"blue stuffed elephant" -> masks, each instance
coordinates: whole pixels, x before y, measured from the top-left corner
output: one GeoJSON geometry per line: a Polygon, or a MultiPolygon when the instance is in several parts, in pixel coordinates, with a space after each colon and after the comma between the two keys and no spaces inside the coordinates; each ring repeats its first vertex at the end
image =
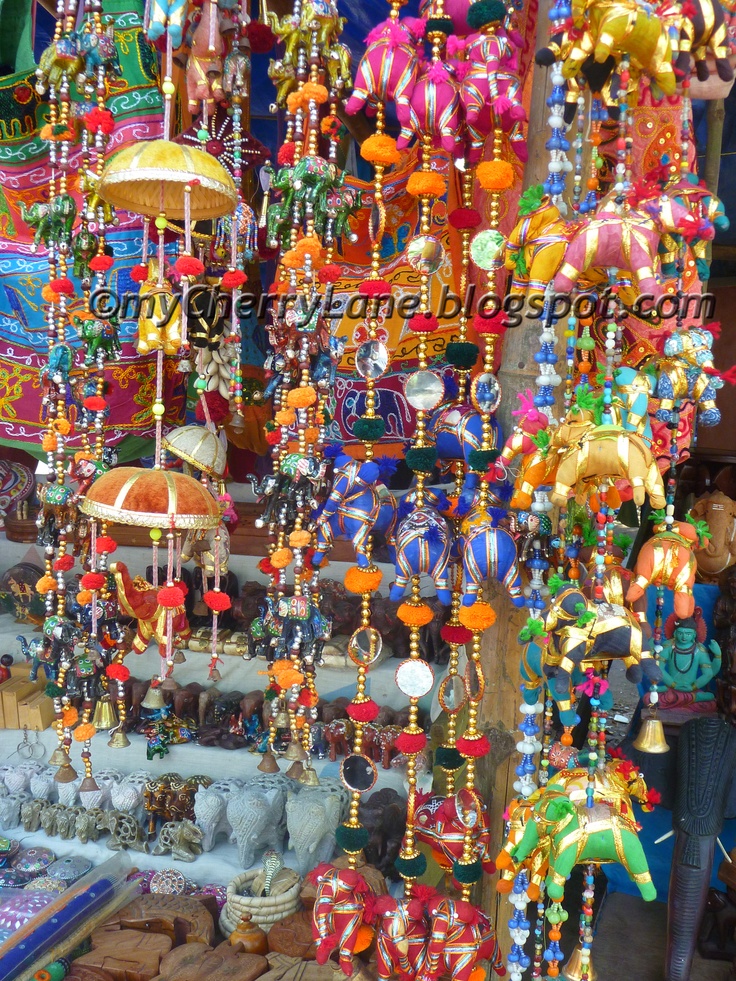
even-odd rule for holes
{"type": "MultiPolygon", "coordinates": [[[[520,662],[520,671],[523,682],[522,693],[525,704],[532,706],[538,703],[548,693],[556,703],[559,711],[560,720],[563,726],[573,727],[581,721],[572,704],[570,693],[561,694],[554,685],[547,685],[544,693],[545,684],[543,656],[543,648],[534,642],[525,645],[520,662]]],[[[600,694],[600,707],[608,713],[613,709],[614,701],[610,687],[600,694]]],[[[586,674],[576,666],[571,673],[571,689],[586,682],[586,674]]]]}
{"type": "MultiPolygon", "coordinates": [[[[482,448],[482,438],[483,416],[470,406],[452,403],[441,407],[433,414],[428,428],[435,441],[437,454],[443,464],[462,460],[468,468],[464,479],[461,501],[467,510],[472,504],[481,474],[468,469],[470,454],[482,448]]],[[[492,445],[487,449],[495,449],[503,443],[500,427],[495,417],[491,416],[492,445]]]]}
{"type": "Polygon", "coordinates": [[[473,604],[487,579],[494,578],[501,582],[507,590],[515,606],[520,607],[524,605],[516,544],[511,535],[503,529],[492,527],[492,517],[484,510],[476,506],[468,514],[462,523],[460,545],[465,577],[465,593],[462,605],[469,606],[473,604]]]}
{"type": "Polygon", "coordinates": [[[709,373],[714,370],[712,349],[713,335],[707,330],[702,328],[674,331],[664,343],[664,358],[660,361],[656,397],[661,402],[656,414],[658,420],[665,423],[670,421],[675,402],[680,399],[691,398],[696,404],[699,424],[705,426],[717,426],[721,419],[721,414],[715,403],[716,391],[723,386],[723,380],[715,374],[709,373]]]}
{"type": "Polygon", "coordinates": [[[395,581],[390,590],[390,599],[395,602],[400,601],[413,577],[424,575],[430,576],[435,584],[437,596],[441,603],[447,606],[451,604],[452,595],[448,580],[449,567],[453,542],[453,537],[448,523],[431,504],[425,503],[414,509],[398,522],[393,540],[396,552],[395,563],[395,581]]]}

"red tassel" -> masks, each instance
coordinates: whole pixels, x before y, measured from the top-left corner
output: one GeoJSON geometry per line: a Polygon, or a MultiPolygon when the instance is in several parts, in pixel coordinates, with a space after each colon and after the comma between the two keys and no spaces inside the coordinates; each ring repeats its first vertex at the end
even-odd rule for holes
{"type": "Polygon", "coordinates": [[[231,600],[227,593],[216,590],[208,590],[203,597],[205,604],[214,612],[223,612],[231,608],[231,600]]]}
{"type": "Polygon", "coordinates": [[[407,325],[410,330],[416,333],[432,333],[439,328],[439,323],[437,318],[430,313],[420,313],[412,316],[407,325]]]}
{"type": "Polygon", "coordinates": [[[250,21],[246,29],[246,35],[250,43],[251,51],[254,54],[265,54],[272,50],[276,42],[276,38],[270,27],[258,21],[250,21]]]}
{"type": "Polygon", "coordinates": [[[266,575],[271,576],[277,571],[270,561],[267,557],[260,560],[257,566],[260,572],[266,575]]]}
{"type": "Polygon", "coordinates": [[[89,572],[82,576],[80,584],[83,589],[93,591],[101,589],[106,584],[106,576],[101,573],[93,572],[89,572]]]}
{"type": "Polygon", "coordinates": [[[279,149],[277,155],[277,161],[280,166],[285,166],[293,164],[296,150],[296,144],[293,142],[289,142],[283,144],[279,149]]]}
{"type": "Polygon", "coordinates": [[[360,296],[373,297],[381,295],[390,294],[392,287],[388,281],[380,280],[365,280],[360,283],[358,287],[358,292],[360,296]]]}
{"type": "Polygon", "coordinates": [[[103,411],[107,406],[106,400],[96,395],[85,398],[83,404],[85,409],[96,412],[103,411]]]}
{"type": "Polygon", "coordinates": [[[109,110],[103,110],[97,107],[85,114],[83,118],[86,128],[93,133],[99,131],[109,136],[114,131],[114,118],[112,114],[109,110]]]}
{"type": "Polygon", "coordinates": [[[322,267],[318,273],[318,279],[320,283],[325,284],[335,283],[339,280],[342,274],[342,269],[337,263],[329,263],[322,267]]]}
{"type": "Polygon", "coordinates": [[[123,682],[130,678],[130,670],[125,665],[115,662],[106,667],[106,672],[107,676],[119,682],[123,682]]]}
{"type": "Polygon", "coordinates": [[[479,314],[474,317],[472,323],[473,330],[477,333],[483,335],[490,335],[503,336],[506,330],[505,322],[506,314],[501,311],[491,317],[487,317],[479,314]]]}
{"type": "Polygon", "coordinates": [[[99,536],[96,541],[96,548],[98,552],[110,554],[115,552],[118,546],[115,540],[109,536],[99,536]]]}
{"type": "Polygon", "coordinates": [[[100,271],[107,271],[114,265],[114,257],[104,254],[98,254],[93,257],[89,264],[90,270],[95,272],[100,271]]]}
{"type": "Polygon", "coordinates": [[[477,227],[481,222],[481,215],[476,209],[467,207],[460,207],[453,210],[449,216],[449,222],[451,226],[458,230],[465,230],[477,227]]]}
{"type": "MultiPolygon", "coordinates": [[[[206,402],[211,420],[215,424],[223,422],[227,418],[230,413],[230,406],[229,401],[217,392],[207,392],[204,397],[206,402]]],[[[196,419],[201,422],[205,421],[204,411],[201,402],[199,398],[196,403],[195,414],[196,419]]]]}
{"type": "Polygon", "coordinates": [[[346,707],[346,711],[350,719],[356,722],[366,723],[374,721],[377,717],[380,709],[377,703],[371,699],[364,702],[351,702],[346,707]]]}
{"type": "Polygon", "coordinates": [[[163,607],[167,609],[172,609],[183,605],[185,597],[183,591],[177,586],[172,586],[168,587],[164,587],[158,591],[157,598],[158,603],[163,607]]]}
{"type": "Polygon", "coordinates": [[[57,559],[53,564],[53,571],[68,571],[72,569],[75,563],[73,556],[66,554],[57,559]]]}
{"type": "Polygon", "coordinates": [[[442,640],[449,644],[459,645],[466,644],[472,641],[473,635],[472,631],[461,625],[456,625],[446,624],[441,628],[440,635],[442,640]]]}
{"type": "Polygon", "coordinates": [[[133,267],[130,272],[131,279],[135,282],[142,283],[147,280],[149,273],[148,266],[144,264],[140,264],[133,267]]]}
{"type": "Polygon", "coordinates": [[[175,269],[178,274],[184,276],[198,276],[204,273],[204,264],[198,259],[191,256],[185,255],[180,257],[176,260],[175,269]]]}
{"type": "Polygon", "coordinates": [[[247,278],[245,274],[242,270],[228,270],[223,276],[221,282],[221,286],[223,290],[231,290],[239,288],[246,282],[247,278]]]}
{"type": "Polygon", "coordinates": [[[71,280],[67,277],[60,277],[50,281],[50,287],[52,291],[59,295],[74,296],[74,286],[71,280]]]}
{"type": "Polygon", "coordinates": [[[413,755],[422,751],[427,746],[427,737],[425,733],[412,733],[403,731],[396,739],[394,744],[396,749],[401,753],[405,755],[413,755]]]}
{"type": "Polygon", "coordinates": [[[490,743],[488,739],[485,735],[481,734],[480,736],[472,739],[462,736],[456,740],[456,747],[459,753],[466,757],[479,758],[487,755],[490,751],[490,743]]]}
{"type": "Polygon", "coordinates": [[[272,446],[280,443],[281,439],[281,434],[279,430],[274,430],[272,431],[266,432],[265,437],[267,443],[272,446]]]}

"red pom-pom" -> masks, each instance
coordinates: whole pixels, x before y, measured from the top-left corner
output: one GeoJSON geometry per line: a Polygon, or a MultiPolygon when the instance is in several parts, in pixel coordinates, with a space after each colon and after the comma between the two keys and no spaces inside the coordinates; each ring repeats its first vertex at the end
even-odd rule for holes
{"type": "Polygon", "coordinates": [[[280,166],[287,166],[293,164],[296,151],[296,144],[293,142],[289,142],[283,144],[279,149],[277,155],[277,161],[280,166]]]}
{"type": "Polygon", "coordinates": [[[106,667],[106,672],[107,676],[117,681],[122,682],[126,681],[130,676],[130,670],[125,665],[115,662],[106,667]]]}
{"type": "Polygon", "coordinates": [[[73,556],[66,554],[55,560],[53,564],[53,570],[65,572],[71,570],[75,563],[73,556]]]}
{"type": "Polygon", "coordinates": [[[80,583],[82,589],[92,591],[100,590],[106,583],[106,577],[104,574],[96,572],[89,572],[82,576],[80,583]]]}
{"type": "Polygon", "coordinates": [[[67,277],[60,277],[50,281],[50,287],[52,291],[59,295],[74,296],[74,286],[71,280],[67,277]]]}
{"type": "Polygon", "coordinates": [[[94,396],[89,396],[83,400],[83,407],[89,411],[97,412],[106,410],[107,404],[105,399],[96,395],[94,396]]]}
{"type": "Polygon", "coordinates": [[[360,283],[358,287],[358,291],[359,295],[369,297],[390,294],[392,288],[390,283],[384,280],[365,280],[360,283]]]}
{"type": "Polygon", "coordinates": [[[198,258],[191,256],[185,255],[180,257],[176,260],[175,269],[178,274],[182,276],[198,276],[204,274],[204,265],[198,258]]]}
{"type": "Polygon", "coordinates": [[[110,136],[114,129],[114,118],[112,114],[109,110],[105,110],[95,107],[85,114],[83,118],[85,126],[90,132],[94,133],[98,131],[110,136]]]}
{"type": "Polygon", "coordinates": [[[480,314],[475,316],[472,322],[472,326],[476,333],[483,335],[493,335],[502,336],[507,329],[505,324],[506,314],[502,311],[500,311],[489,318],[480,314]]]}
{"type": "Polygon", "coordinates": [[[175,583],[182,591],[185,599],[189,592],[188,587],[184,581],[180,579],[175,579],[175,583]]]}
{"type": "Polygon", "coordinates": [[[427,746],[427,737],[425,733],[410,733],[402,731],[396,739],[394,744],[396,749],[401,753],[405,755],[412,755],[420,752],[427,746]]]}
{"type": "Polygon", "coordinates": [[[273,446],[278,445],[281,441],[281,434],[279,430],[274,430],[266,432],[265,437],[266,442],[269,446],[273,446]]]}
{"type": "Polygon", "coordinates": [[[208,608],[214,612],[223,612],[231,608],[231,600],[227,593],[215,590],[209,590],[204,594],[203,599],[208,608]]]}
{"type": "Polygon", "coordinates": [[[276,38],[270,27],[258,21],[252,21],[247,25],[246,32],[251,48],[252,54],[265,54],[272,50],[276,42],[276,38]]]}
{"type": "Polygon", "coordinates": [[[465,230],[474,228],[480,225],[482,219],[480,214],[476,209],[468,207],[460,207],[453,210],[449,216],[449,222],[451,226],[458,230],[465,230]]]}
{"type": "Polygon", "coordinates": [[[223,276],[221,282],[221,286],[223,290],[231,290],[240,288],[247,280],[246,274],[241,270],[228,270],[223,276]]]}
{"type": "Polygon", "coordinates": [[[118,546],[116,541],[111,536],[101,536],[96,539],[96,550],[100,553],[110,554],[115,552],[118,546]]]}
{"type": "Polygon", "coordinates": [[[445,643],[457,645],[469,644],[473,638],[473,634],[471,630],[461,625],[456,625],[446,624],[441,628],[440,633],[441,638],[445,643]]]}
{"type": "Polygon", "coordinates": [[[172,609],[183,605],[185,597],[182,589],[178,586],[167,586],[162,588],[158,591],[157,598],[158,604],[167,609],[172,609]]]}
{"type": "Polygon", "coordinates": [[[342,274],[342,269],[337,263],[330,263],[323,266],[318,272],[318,279],[320,283],[325,284],[335,283],[339,280],[342,274]]]}
{"type": "Polygon", "coordinates": [[[419,333],[432,333],[439,328],[439,323],[437,318],[431,313],[418,313],[411,317],[407,325],[412,332],[419,333]]]}
{"type": "Polygon", "coordinates": [[[490,743],[488,739],[485,735],[481,734],[478,738],[471,739],[462,736],[456,740],[456,747],[459,753],[466,757],[478,758],[487,755],[490,751],[490,743]]]}
{"type": "Polygon", "coordinates": [[[104,254],[98,254],[93,257],[89,264],[90,270],[95,272],[108,270],[114,265],[114,257],[104,254]]]}
{"type": "Polygon", "coordinates": [[[257,567],[259,571],[265,575],[271,576],[277,571],[267,556],[259,561],[257,567]]]}
{"type": "Polygon", "coordinates": [[[355,722],[366,723],[374,721],[377,717],[380,709],[377,703],[370,699],[364,702],[351,702],[346,707],[346,711],[349,718],[355,722]]]}
{"type": "Polygon", "coordinates": [[[135,282],[140,283],[145,282],[149,274],[148,266],[144,264],[139,264],[131,268],[130,273],[131,279],[135,282]]]}
{"type": "MultiPolygon", "coordinates": [[[[206,403],[211,421],[216,424],[223,422],[230,415],[230,408],[229,401],[216,391],[206,392],[203,397],[206,403]]],[[[205,422],[205,417],[201,399],[198,399],[196,404],[195,413],[196,419],[201,422],[205,422]]]]}

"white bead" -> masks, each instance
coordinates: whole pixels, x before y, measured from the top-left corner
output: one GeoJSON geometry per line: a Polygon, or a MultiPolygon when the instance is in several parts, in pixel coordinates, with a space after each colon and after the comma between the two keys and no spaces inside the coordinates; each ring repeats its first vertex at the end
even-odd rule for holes
{"type": "Polygon", "coordinates": [[[558,161],[550,161],[548,168],[549,172],[554,173],[558,173],[562,171],[563,167],[562,162],[558,161]]]}
{"type": "Polygon", "coordinates": [[[622,191],[624,190],[624,186],[623,182],[618,182],[614,185],[614,189],[617,191],[622,191]]]}
{"type": "Polygon", "coordinates": [[[561,73],[554,72],[551,77],[551,81],[554,86],[562,86],[565,81],[564,77],[561,73]]]}
{"type": "Polygon", "coordinates": [[[563,169],[565,172],[569,172],[573,170],[573,165],[572,161],[566,159],[563,163],[563,169]]]}

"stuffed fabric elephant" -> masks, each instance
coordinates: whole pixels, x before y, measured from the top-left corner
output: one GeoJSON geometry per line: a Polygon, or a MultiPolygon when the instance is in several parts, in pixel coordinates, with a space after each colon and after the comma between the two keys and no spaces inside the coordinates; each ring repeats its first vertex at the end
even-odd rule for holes
{"type": "Polygon", "coordinates": [[[564,886],[575,865],[589,863],[620,863],[638,887],[643,898],[649,902],[657,898],[644,851],[638,837],[636,824],[632,816],[631,803],[626,796],[626,814],[611,802],[605,800],[597,801],[591,810],[584,805],[576,807],[563,785],[555,780],[547,785],[534,806],[534,819],[527,821],[522,839],[512,852],[513,862],[522,862],[539,847],[541,837],[549,837],[549,870],[546,881],[547,895],[555,902],[564,898],[564,886]]]}
{"type": "Polygon", "coordinates": [[[445,151],[455,156],[463,156],[464,142],[459,85],[451,65],[436,61],[427,69],[422,69],[409,94],[408,125],[403,125],[397,144],[398,149],[406,149],[410,144],[413,136],[430,133],[445,151]]]}
{"type": "MultiPolygon", "coordinates": [[[[534,705],[544,696],[543,691],[545,687],[545,670],[544,649],[533,642],[526,645],[520,658],[520,672],[524,686],[523,698],[526,705],[534,705]]],[[[570,690],[560,694],[555,685],[547,685],[547,690],[557,705],[562,726],[575,727],[580,720],[572,704],[571,697],[572,691],[586,680],[585,672],[582,666],[575,666],[571,672],[570,690]]],[[[608,688],[599,696],[601,708],[606,711],[613,710],[614,702],[612,691],[608,688]]]]}
{"type": "Polygon", "coordinates": [[[388,895],[377,897],[374,907],[377,916],[376,965],[378,977],[383,981],[395,976],[406,981],[421,974],[425,965],[429,928],[423,904],[418,899],[397,899],[388,895]]]}
{"type": "Polygon", "coordinates": [[[318,964],[326,964],[333,949],[338,951],[340,968],[348,978],[353,974],[353,956],[357,951],[361,937],[360,932],[363,925],[366,902],[374,898],[367,881],[354,869],[339,869],[322,862],[309,873],[309,879],[316,887],[316,895],[313,909],[312,932],[316,945],[316,960],[318,964]]]}
{"type": "Polygon", "coordinates": [[[551,198],[543,193],[544,188],[540,185],[527,191],[521,196],[519,206],[519,219],[508,238],[505,251],[505,266],[512,274],[510,293],[541,297],[563,263],[568,243],[575,226],[563,219],[557,206],[551,202],[551,198]]]}
{"type": "Polygon", "coordinates": [[[712,353],[713,337],[711,332],[702,328],[691,328],[671,333],[664,344],[663,357],[658,364],[658,377],[656,396],[660,403],[656,413],[657,419],[662,422],[670,422],[676,400],[690,398],[696,403],[699,424],[706,426],[718,425],[722,416],[715,403],[716,391],[723,386],[723,381],[715,372],[712,353]]]}
{"type": "Polygon", "coordinates": [[[651,424],[648,413],[649,399],[653,396],[656,384],[655,379],[647,373],[628,366],[618,366],[614,371],[613,392],[613,407],[614,419],[618,414],[618,420],[624,429],[633,432],[651,442],[652,438],[651,424]]]}
{"type": "Polygon", "coordinates": [[[283,818],[286,795],[282,788],[262,789],[258,787],[247,787],[242,791],[232,796],[227,805],[226,814],[237,844],[240,865],[247,870],[255,863],[257,853],[268,847],[283,852],[284,836],[283,818]]]}
{"type": "Polygon", "coordinates": [[[465,576],[465,593],[462,603],[467,606],[473,605],[488,578],[497,579],[506,589],[515,606],[522,606],[524,602],[522,592],[516,544],[510,534],[503,529],[492,527],[492,518],[485,510],[476,505],[464,518],[461,527],[460,548],[465,576]]]}
{"type": "Polygon", "coordinates": [[[183,40],[183,32],[188,10],[187,0],[152,0],[150,8],[150,17],[146,32],[150,41],[154,42],[167,33],[171,40],[173,50],[179,48],[183,40]]]}
{"type": "Polygon", "coordinates": [[[702,579],[710,582],[736,562],[736,502],[720,491],[704,495],[696,501],[690,513],[692,520],[706,522],[711,535],[709,542],[696,552],[697,574],[702,579]]]}
{"type": "Polygon", "coordinates": [[[347,113],[352,116],[367,105],[374,107],[379,103],[395,102],[398,120],[402,127],[409,125],[409,96],[419,75],[420,63],[417,46],[424,34],[425,22],[419,18],[405,18],[399,21],[389,19],[377,25],[365,39],[367,47],[357,67],[352,94],[345,107],[347,113]]]}
{"type": "MultiPolygon", "coordinates": [[[[712,241],[717,231],[727,231],[731,224],[725,213],[723,203],[718,197],[710,193],[706,185],[694,174],[686,174],[676,181],[671,181],[664,185],[665,191],[690,210],[696,223],[694,231],[690,229],[687,239],[687,244],[695,261],[698,278],[704,283],[710,279],[710,266],[707,257],[708,243],[712,241]]],[[[681,233],[667,233],[662,236],[659,252],[662,274],[666,277],[677,277],[677,261],[685,240],[681,233]]]]}
{"type": "Polygon", "coordinates": [[[416,508],[398,523],[393,542],[396,550],[395,581],[390,590],[390,599],[395,602],[401,600],[407,587],[415,575],[426,575],[431,577],[435,585],[438,599],[445,605],[451,605],[451,594],[448,579],[452,537],[447,521],[429,503],[416,508]]]}
{"type": "Polygon", "coordinates": [[[696,558],[693,552],[700,547],[698,531],[695,526],[686,522],[674,522],[669,529],[659,525],[655,535],[642,546],[635,565],[635,579],[629,587],[626,596],[626,602],[633,602],[644,595],[644,590],[651,584],[665,586],[674,591],[674,611],[679,620],[693,616],[695,605],[692,589],[695,581],[696,558]]]}
{"type": "Polygon", "coordinates": [[[526,890],[530,900],[534,902],[538,899],[549,869],[549,857],[550,845],[549,836],[540,834],[537,845],[521,860],[511,857],[523,839],[527,823],[534,818],[534,805],[538,797],[538,792],[527,799],[520,797],[511,800],[505,814],[507,833],[502,847],[495,859],[495,863],[500,873],[500,877],[496,885],[496,891],[503,894],[512,892],[515,877],[522,868],[526,870],[528,879],[526,890]]]}
{"type": "Polygon", "coordinates": [[[658,10],[658,16],[667,28],[671,43],[673,60],[676,75],[680,77],[689,76],[691,69],[691,56],[695,63],[696,74],[699,80],[708,81],[709,69],[705,59],[708,52],[713,55],[718,76],[722,81],[729,82],[734,78],[733,69],[728,59],[729,50],[727,29],[723,9],[717,0],[693,0],[687,13],[676,3],[662,4],[658,10]]]}
{"type": "Polygon", "coordinates": [[[138,576],[134,581],[130,575],[127,567],[123,562],[110,563],[110,571],[114,576],[117,588],[117,594],[122,613],[137,620],[137,629],[131,648],[137,653],[143,653],[152,639],[158,644],[160,651],[166,651],[166,630],[168,614],[172,612],[172,629],[175,635],[183,643],[192,635],[183,605],[170,610],[160,605],[157,598],[158,590],[146,581],[142,585],[138,576]]]}
{"type": "Polygon", "coordinates": [[[335,834],[341,818],[341,800],[336,794],[302,792],[297,796],[289,794],[286,803],[286,817],[289,836],[289,844],[295,851],[298,870],[303,877],[316,863],[326,863],[332,856],[336,847],[335,834]]]}
{"type": "MultiPolygon", "coordinates": [[[[453,403],[441,405],[431,418],[428,427],[436,443],[437,454],[443,466],[453,462],[462,462],[467,466],[461,496],[462,502],[470,508],[481,476],[468,467],[472,453],[481,448],[483,437],[483,418],[479,412],[470,405],[459,405],[453,403]]],[[[501,428],[493,415],[490,420],[491,428],[491,445],[487,448],[495,449],[502,440],[501,428]]]]}
{"type": "Polygon", "coordinates": [[[473,838],[474,847],[486,873],[491,875],[496,871],[490,849],[490,829],[487,809],[479,795],[463,790],[459,794],[445,798],[438,795],[432,795],[418,807],[415,813],[415,835],[417,840],[431,846],[434,860],[442,869],[451,870],[455,862],[462,859],[466,826],[462,819],[469,812],[474,815],[473,838]]]}
{"type": "Polygon", "coordinates": [[[499,976],[505,974],[501,952],[495,933],[487,917],[472,904],[463,900],[455,900],[440,896],[428,904],[428,910],[431,920],[431,930],[427,950],[426,966],[421,977],[431,979],[448,976],[455,981],[469,981],[475,967],[481,960],[489,960],[492,968],[499,976]]]}

